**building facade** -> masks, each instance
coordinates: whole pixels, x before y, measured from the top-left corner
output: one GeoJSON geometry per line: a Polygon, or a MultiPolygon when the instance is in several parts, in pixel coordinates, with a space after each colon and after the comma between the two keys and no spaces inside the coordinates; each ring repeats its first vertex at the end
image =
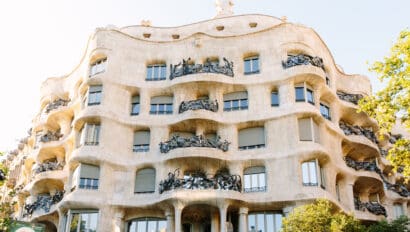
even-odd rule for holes
{"type": "Polygon", "coordinates": [[[395,140],[394,134],[384,141],[376,139],[377,124],[364,113],[358,113],[357,100],[371,93],[370,81],[362,75],[347,75],[336,64],[327,47],[315,31],[310,28],[266,15],[248,15],[232,16],[220,14],[224,17],[172,28],[153,27],[148,24],[139,26],[98,28],[90,38],[84,55],[77,67],[68,76],[46,79],[41,88],[41,107],[27,138],[21,140],[18,149],[10,154],[7,162],[10,166],[8,187],[16,193],[2,199],[17,200],[15,216],[20,220],[45,223],[49,231],[139,231],[279,231],[282,219],[295,207],[322,198],[328,199],[341,211],[354,213],[355,217],[367,222],[407,215],[409,192],[400,175],[391,174],[391,167],[385,157],[386,152],[395,140]]]}

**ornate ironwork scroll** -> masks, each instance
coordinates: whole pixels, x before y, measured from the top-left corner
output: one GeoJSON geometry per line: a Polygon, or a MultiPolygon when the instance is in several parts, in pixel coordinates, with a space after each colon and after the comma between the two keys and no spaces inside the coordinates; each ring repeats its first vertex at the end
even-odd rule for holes
{"type": "Polygon", "coordinates": [[[282,65],[284,69],[300,65],[311,65],[324,69],[323,59],[319,57],[316,56],[314,57],[307,55],[303,54],[300,54],[296,55],[288,55],[288,57],[286,61],[282,61],[282,65]]]}
{"type": "Polygon", "coordinates": [[[387,217],[387,212],[384,206],[377,202],[361,202],[360,199],[355,198],[354,200],[355,200],[354,202],[356,210],[366,211],[364,210],[366,209],[371,213],[377,215],[385,215],[383,216],[387,217]]]}
{"type": "Polygon", "coordinates": [[[345,135],[362,135],[364,136],[374,143],[377,144],[379,143],[377,138],[374,132],[370,129],[366,129],[356,125],[354,126],[342,121],[340,121],[339,124],[339,126],[343,131],[345,135]]]}
{"type": "Polygon", "coordinates": [[[51,131],[47,131],[46,133],[40,136],[40,141],[43,142],[58,141],[62,136],[63,138],[63,134],[60,133],[60,131],[53,132],[51,131]]]}
{"type": "Polygon", "coordinates": [[[179,174],[179,169],[176,169],[173,173],[171,172],[168,173],[168,177],[160,182],[159,187],[159,193],[162,194],[163,192],[175,189],[208,189],[231,190],[240,192],[242,187],[241,178],[239,175],[231,175],[227,169],[223,169],[217,172],[213,177],[209,178],[205,174],[200,172],[191,174],[182,178],[178,178],[179,174]]]}
{"type": "Polygon", "coordinates": [[[376,172],[380,177],[388,190],[396,192],[398,194],[403,197],[409,197],[410,195],[410,191],[402,184],[391,184],[383,174],[381,170],[377,165],[375,161],[370,162],[368,161],[356,161],[349,157],[344,157],[347,166],[355,169],[356,170],[362,170],[376,172]]]}
{"type": "Polygon", "coordinates": [[[45,113],[49,113],[49,112],[62,106],[67,106],[70,101],[71,100],[66,100],[59,98],[61,99],[58,99],[48,104],[45,109],[45,113]]]}
{"type": "Polygon", "coordinates": [[[49,213],[51,206],[59,202],[63,199],[65,191],[56,191],[56,192],[53,196],[47,195],[38,195],[36,201],[31,204],[26,204],[24,207],[24,212],[25,210],[23,217],[30,216],[34,213],[33,212],[39,209],[43,209],[45,213],[49,213]]]}
{"type": "Polygon", "coordinates": [[[52,162],[47,162],[39,164],[36,164],[35,168],[33,170],[33,175],[37,175],[37,174],[42,172],[58,170],[62,170],[65,164],[63,160],[63,162],[59,162],[56,161],[52,162]]]}
{"type": "Polygon", "coordinates": [[[225,152],[228,151],[230,142],[226,140],[222,141],[221,140],[220,136],[217,136],[217,137],[213,139],[205,138],[206,137],[202,135],[196,136],[197,135],[190,137],[192,138],[185,138],[178,135],[173,135],[170,140],[164,142],[160,142],[159,146],[160,148],[160,152],[163,153],[167,153],[171,150],[178,148],[191,147],[206,147],[219,149],[225,152]]]}
{"type": "Polygon", "coordinates": [[[199,73],[212,73],[221,74],[232,77],[234,76],[233,67],[233,61],[228,61],[225,57],[223,58],[224,64],[222,67],[218,62],[214,62],[209,59],[206,60],[204,64],[194,64],[190,63],[191,58],[186,59],[188,60],[183,59],[183,61],[175,65],[170,64],[170,80],[179,77],[186,75],[194,74],[199,73]]]}
{"type": "Polygon", "coordinates": [[[337,95],[339,98],[340,99],[345,101],[350,102],[356,105],[357,105],[359,100],[363,98],[363,95],[359,94],[351,94],[340,91],[339,92],[338,90],[337,95]]]}
{"type": "Polygon", "coordinates": [[[180,106],[179,109],[179,113],[182,113],[189,110],[197,110],[202,109],[214,112],[217,112],[218,110],[218,104],[217,100],[212,101],[208,99],[197,99],[199,100],[183,101],[182,101],[180,106]]]}

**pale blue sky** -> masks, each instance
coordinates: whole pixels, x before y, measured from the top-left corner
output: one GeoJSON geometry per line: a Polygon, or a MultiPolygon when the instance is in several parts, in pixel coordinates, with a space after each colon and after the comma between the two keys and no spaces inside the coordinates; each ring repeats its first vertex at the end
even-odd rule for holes
{"type": "MultiPolygon", "coordinates": [[[[32,119],[37,112],[39,105],[39,84],[47,77],[64,75],[70,72],[79,61],[84,51],[88,37],[96,28],[112,24],[119,27],[140,24],[141,20],[148,19],[152,21],[153,26],[176,26],[213,18],[215,14],[214,0],[67,0],[0,0],[0,27],[1,31],[0,44],[0,104],[2,111],[0,123],[0,152],[16,148],[18,139],[26,136],[32,119]]],[[[341,1],[317,0],[304,1],[300,0],[277,1],[273,0],[234,0],[234,14],[260,13],[279,17],[287,16],[289,22],[301,23],[316,30],[328,46],[338,64],[342,66],[347,74],[359,73],[369,76],[374,84],[374,74],[368,73],[366,61],[372,62],[386,55],[398,34],[402,29],[410,27],[410,0],[345,0],[341,1]]]]}

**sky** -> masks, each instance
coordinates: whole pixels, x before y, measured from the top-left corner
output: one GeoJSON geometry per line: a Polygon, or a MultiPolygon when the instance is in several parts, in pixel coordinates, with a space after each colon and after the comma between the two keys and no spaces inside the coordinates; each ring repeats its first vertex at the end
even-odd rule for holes
{"type": "MultiPolygon", "coordinates": [[[[141,20],[150,20],[153,26],[178,26],[213,18],[216,13],[214,0],[61,0],[0,0],[0,106],[2,111],[0,121],[0,151],[8,151],[16,148],[20,138],[26,137],[32,120],[39,110],[39,94],[41,84],[47,77],[59,77],[70,73],[79,62],[84,52],[88,38],[96,28],[111,25],[121,27],[140,24],[141,20]]],[[[370,78],[376,91],[383,86],[378,82],[375,74],[368,71],[368,65],[386,56],[401,30],[410,27],[410,0],[345,0],[341,1],[317,0],[288,0],[284,1],[270,0],[234,0],[234,15],[258,13],[279,17],[286,16],[289,22],[298,23],[313,28],[322,38],[329,48],[336,61],[347,74],[363,74],[370,78]]]]}

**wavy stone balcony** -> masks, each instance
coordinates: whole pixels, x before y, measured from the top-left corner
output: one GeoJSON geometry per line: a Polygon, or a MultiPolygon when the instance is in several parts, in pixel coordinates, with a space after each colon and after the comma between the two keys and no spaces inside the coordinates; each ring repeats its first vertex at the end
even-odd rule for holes
{"type": "Polygon", "coordinates": [[[384,206],[377,202],[361,202],[360,199],[355,198],[354,201],[354,205],[356,210],[363,211],[367,210],[369,212],[375,215],[382,215],[386,217],[387,217],[387,212],[384,206]]]}
{"type": "Polygon", "coordinates": [[[47,114],[53,110],[57,109],[64,106],[67,106],[70,101],[71,100],[60,99],[62,98],[58,99],[50,103],[45,107],[44,112],[45,113],[47,114]]]}
{"type": "Polygon", "coordinates": [[[342,121],[340,121],[339,124],[340,129],[342,129],[345,135],[349,136],[350,135],[361,135],[365,137],[371,141],[376,144],[380,143],[379,142],[375,134],[372,130],[363,128],[359,126],[355,125],[354,126],[342,121]]]}
{"type": "Polygon", "coordinates": [[[363,95],[359,94],[351,94],[340,91],[337,91],[337,95],[341,100],[349,102],[356,105],[358,104],[359,100],[363,98],[363,95]]]}
{"type": "Polygon", "coordinates": [[[184,176],[184,178],[178,178],[179,174],[179,168],[173,172],[169,172],[167,178],[159,183],[159,193],[161,194],[166,191],[169,191],[175,189],[207,189],[230,190],[240,192],[242,188],[241,177],[238,175],[231,175],[228,169],[222,169],[217,172],[214,176],[209,178],[204,172],[199,172],[193,173],[188,176],[184,176]]]}
{"type": "Polygon", "coordinates": [[[224,64],[222,67],[218,62],[214,62],[208,59],[206,60],[204,64],[192,64],[191,62],[191,58],[186,59],[188,60],[183,59],[183,61],[175,65],[170,64],[170,77],[169,75],[170,80],[172,80],[178,77],[184,76],[187,75],[201,73],[209,73],[222,74],[230,77],[234,77],[233,66],[233,61],[228,61],[225,57],[223,58],[224,64]]]}
{"type": "Polygon", "coordinates": [[[378,164],[374,161],[356,161],[352,159],[349,157],[344,157],[347,166],[352,168],[356,170],[356,171],[360,170],[371,171],[377,173],[380,177],[388,190],[395,192],[401,196],[404,197],[408,197],[410,196],[410,192],[404,185],[400,184],[391,184],[383,174],[381,170],[377,165],[378,164]]]}
{"type": "Polygon", "coordinates": [[[186,111],[191,110],[199,110],[201,109],[210,111],[215,112],[217,112],[219,107],[217,100],[211,101],[213,100],[205,99],[197,99],[199,100],[183,101],[182,101],[179,107],[179,112],[180,114],[186,111]]]}
{"type": "Polygon", "coordinates": [[[323,59],[321,58],[316,56],[314,57],[307,55],[303,54],[300,54],[296,55],[288,55],[287,59],[286,61],[282,61],[282,65],[284,69],[300,65],[312,65],[320,68],[324,70],[324,68],[323,59]]]}
{"type": "Polygon", "coordinates": [[[206,137],[202,135],[196,136],[197,135],[190,137],[192,138],[185,138],[178,135],[173,135],[170,140],[163,142],[162,141],[159,145],[161,154],[162,153],[167,153],[171,150],[179,148],[194,147],[204,147],[215,148],[221,150],[225,152],[228,151],[230,142],[226,141],[228,140],[221,141],[220,137],[218,136],[215,138],[206,138],[206,137]]]}
{"type": "Polygon", "coordinates": [[[54,161],[50,161],[48,162],[37,164],[33,167],[32,174],[32,179],[37,175],[41,173],[51,171],[61,170],[63,169],[65,165],[64,161],[62,162],[54,161]]]}
{"type": "Polygon", "coordinates": [[[65,191],[56,191],[54,195],[41,195],[37,196],[37,198],[34,202],[30,204],[25,204],[24,209],[23,217],[31,216],[35,211],[43,210],[45,214],[49,213],[52,205],[56,204],[62,200],[64,196],[65,191]]]}

